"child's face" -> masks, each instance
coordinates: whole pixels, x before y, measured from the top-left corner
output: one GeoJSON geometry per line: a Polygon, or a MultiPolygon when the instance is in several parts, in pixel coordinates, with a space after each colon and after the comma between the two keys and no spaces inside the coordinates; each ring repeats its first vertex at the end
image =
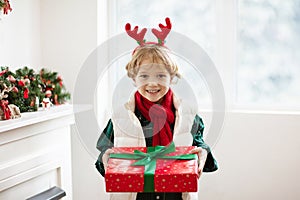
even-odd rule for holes
{"type": "Polygon", "coordinates": [[[140,65],[138,72],[134,80],[140,94],[147,99],[152,102],[159,102],[159,101],[168,91],[170,86],[171,80],[171,76],[165,66],[162,62],[153,63],[153,62],[147,59],[145,59],[140,65]]]}

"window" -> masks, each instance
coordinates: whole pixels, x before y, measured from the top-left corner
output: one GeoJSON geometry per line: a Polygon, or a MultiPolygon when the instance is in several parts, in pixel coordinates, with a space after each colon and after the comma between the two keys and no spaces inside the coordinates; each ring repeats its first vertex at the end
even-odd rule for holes
{"type": "MultiPolygon", "coordinates": [[[[135,26],[150,28],[158,27],[158,23],[163,23],[166,16],[170,17],[174,25],[172,30],[185,35],[200,45],[214,61],[222,78],[227,98],[227,103],[231,109],[239,108],[246,109],[252,108],[257,109],[265,109],[271,106],[271,110],[280,108],[290,109],[300,108],[300,91],[297,87],[300,83],[299,77],[300,73],[300,52],[299,48],[300,42],[299,34],[300,30],[300,0],[283,1],[279,0],[227,0],[219,1],[205,0],[201,1],[193,0],[188,1],[174,0],[154,0],[150,2],[146,0],[109,0],[108,5],[108,32],[110,37],[124,32],[124,26],[128,22],[135,26]]],[[[202,99],[197,103],[202,107],[209,107],[211,103],[210,94],[203,77],[193,77],[193,67],[184,59],[177,57],[181,73],[189,80],[198,82],[193,84],[195,92],[202,99]]],[[[130,56],[129,54],[123,56],[112,65],[118,66],[114,72],[108,87],[113,88],[115,83],[126,75],[125,66],[130,56]],[[120,72],[120,66],[124,71],[120,72]]],[[[154,37],[149,30],[145,37],[149,41],[156,41],[154,37]]]]}
{"type": "Polygon", "coordinates": [[[299,105],[300,99],[300,91],[299,87],[300,83],[300,51],[299,47],[300,43],[300,0],[291,0],[287,1],[275,0],[240,0],[238,16],[239,21],[238,26],[238,55],[237,78],[237,99],[239,103],[250,104],[260,104],[264,105],[269,104],[276,106],[299,105]]]}

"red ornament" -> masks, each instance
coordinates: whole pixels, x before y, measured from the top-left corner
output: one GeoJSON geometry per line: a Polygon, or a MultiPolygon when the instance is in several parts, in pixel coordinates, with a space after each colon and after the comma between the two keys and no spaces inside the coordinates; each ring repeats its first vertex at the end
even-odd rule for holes
{"type": "Polygon", "coordinates": [[[3,13],[7,15],[8,13],[8,11],[12,11],[12,9],[10,5],[9,0],[4,0],[3,13]]]}
{"type": "Polygon", "coordinates": [[[57,78],[57,79],[59,82],[60,87],[64,86],[63,85],[62,77],[59,75],[57,78]]]}
{"type": "Polygon", "coordinates": [[[4,75],[7,71],[8,70],[4,70],[0,72],[0,76],[4,75]]]}
{"type": "Polygon", "coordinates": [[[4,114],[3,119],[6,120],[10,119],[11,115],[11,112],[8,106],[8,101],[6,100],[1,100],[0,102],[0,106],[3,111],[4,114]]]}
{"type": "Polygon", "coordinates": [[[52,92],[49,90],[48,89],[45,93],[45,96],[48,98],[52,96],[52,92]]]}
{"type": "Polygon", "coordinates": [[[16,87],[14,87],[13,86],[12,91],[17,93],[18,92],[18,88],[16,87]]]}
{"type": "Polygon", "coordinates": [[[57,78],[58,81],[62,81],[62,77],[59,75],[57,78]]]}
{"type": "Polygon", "coordinates": [[[27,99],[28,98],[29,90],[28,88],[25,88],[24,93],[24,98],[27,99]]]}
{"type": "Polygon", "coordinates": [[[13,83],[17,80],[11,75],[10,74],[7,78],[7,80],[13,83]]]}
{"type": "Polygon", "coordinates": [[[23,80],[19,80],[18,83],[18,85],[22,87],[25,86],[25,82],[23,80]]]}

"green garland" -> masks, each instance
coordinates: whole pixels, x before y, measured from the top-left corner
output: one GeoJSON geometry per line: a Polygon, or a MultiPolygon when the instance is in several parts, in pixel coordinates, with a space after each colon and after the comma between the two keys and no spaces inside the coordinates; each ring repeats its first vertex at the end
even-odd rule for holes
{"type": "Polygon", "coordinates": [[[4,7],[5,3],[4,3],[0,0],[0,10],[4,7]]]}
{"type": "Polygon", "coordinates": [[[38,98],[41,102],[45,97],[49,98],[52,104],[57,105],[65,103],[66,101],[70,99],[70,94],[66,91],[61,78],[57,72],[52,72],[42,68],[38,74],[32,69],[31,69],[26,66],[19,69],[14,73],[10,71],[8,67],[1,67],[0,76],[0,93],[6,88],[9,90],[7,99],[10,104],[14,104],[19,107],[21,112],[27,112],[36,111],[40,105],[36,105],[36,98],[38,98]]]}

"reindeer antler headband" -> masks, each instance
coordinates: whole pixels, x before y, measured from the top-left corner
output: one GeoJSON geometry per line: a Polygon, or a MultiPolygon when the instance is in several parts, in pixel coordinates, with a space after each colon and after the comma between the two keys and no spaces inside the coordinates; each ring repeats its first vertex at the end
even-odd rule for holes
{"type": "Polygon", "coordinates": [[[158,43],[152,42],[146,42],[146,39],[145,41],[144,37],[148,29],[144,28],[138,33],[138,26],[135,26],[135,27],[132,31],[131,28],[130,22],[125,25],[125,29],[128,35],[137,41],[137,42],[140,46],[144,46],[146,44],[155,44],[159,45],[164,46],[165,42],[165,39],[171,30],[172,26],[172,25],[169,18],[168,17],[165,19],[166,25],[164,25],[160,23],[159,26],[161,30],[158,30],[154,28],[152,29],[152,33],[155,35],[158,40],[158,43]]]}

